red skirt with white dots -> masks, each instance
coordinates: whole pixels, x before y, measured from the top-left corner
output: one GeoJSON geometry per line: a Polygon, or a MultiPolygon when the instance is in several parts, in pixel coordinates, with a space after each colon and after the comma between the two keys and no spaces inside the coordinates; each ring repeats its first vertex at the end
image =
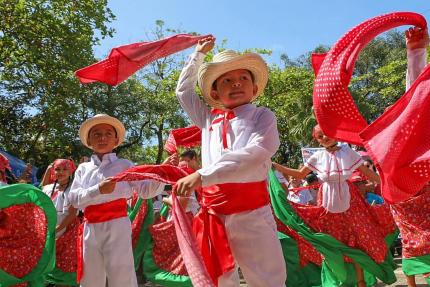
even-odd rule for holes
{"type": "Polygon", "coordinates": [[[420,193],[404,202],[398,203],[391,205],[391,210],[395,221],[400,231],[402,238],[402,257],[407,258],[416,257],[430,254],[430,185],[426,185],[421,191],[420,193]]]}
{"type": "MultiPolygon", "coordinates": [[[[342,213],[331,213],[320,206],[309,206],[301,205],[290,202],[291,205],[304,222],[316,232],[328,234],[350,247],[359,249],[366,253],[377,263],[382,263],[386,256],[388,249],[385,242],[384,237],[386,235],[374,218],[369,206],[365,201],[353,184],[349,183],[350,194],[351,194],[350,208],[346,211],[342,213]]],[[[345,258],[346,262],[350,262],[350,258],[345,258]]]]}

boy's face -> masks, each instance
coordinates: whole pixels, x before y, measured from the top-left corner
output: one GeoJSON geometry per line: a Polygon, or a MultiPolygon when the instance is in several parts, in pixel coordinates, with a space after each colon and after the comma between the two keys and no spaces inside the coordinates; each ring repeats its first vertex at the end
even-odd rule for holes
{"type": "Polygon", "coordinates": [[[192,159],[188,157],[180,157],[178,166],[187,166],[195,170],[198,170],[199,168],[199,164],[195,158],[192,159]]]}
{"type": "Polygon", "coordinates": [[[232,109],[241,105],[249,103],[257,93],[258,89],[257,85],[254,84],[251,74],[248,70],[242,69],[230,71],[220,76],[216,81],[216,88],[211,90],[211,97],[220,102],[228,109],[232,109]]]}
{"type": "Polygon", "coordinates": [[[94,152],[98,154],[103,154],[110,153],[119,142],[116,131],[112,125],[106,124],[98,124],[91,128],[89,132],[88,138],[87,142],[94,152]]]}

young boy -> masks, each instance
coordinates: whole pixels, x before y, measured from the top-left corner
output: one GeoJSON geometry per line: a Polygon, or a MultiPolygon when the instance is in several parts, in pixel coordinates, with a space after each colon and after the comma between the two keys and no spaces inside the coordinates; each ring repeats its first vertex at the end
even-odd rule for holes
{"type": "Polygon", "coordinates": [[[75,173],[75,177],[69,193],[69,200],[74,207],[84,210],[85,224],[83,232],[83,260],[82,277],[80,278],[80,267],[78,255],[78,278],[82,287],[106,287],[106,278],[110,287],[138,286],[134,269],[131,239],[131,224],[127,216],[126,201],[132,194],[132,190],[136,190],[142,198],[151,198],[163,190],[164,184],[151,181],[129,182],[114,183],[111,177],[133,166],[130,161],[118,158],[112,150],[121,144],[125,136],[125,129],[122,123],[117,119],[104,114],[99,114],[85,121],[81,126],[79,132],[80,138],[83,144],[94,151],[90,161],[80,164],[75,173]]]}
{"type": "Polygon", "coordinates": [[[193,121],[202,131],[202,168],[178,181],[176,191],[178,195],[188,195],[202,185],[201,201],[202,209],[195,219],[194,228],[206,266],[214,282],[221,286],[240,286],[236,263],[240,268],[249,286],[285,286],[286,269],[281,247],[277,235],[276,225],[272,214],[266,180],[272,157],[279,147],[279,141],[275,115],[267,109],[255,106],[249,103],[262,92],[267,82],[268,72],[266,64],[259,55],[252,53],[241,55],[231,50],[227,50],[215,55],[212,63],[203,64],[204,55],[213,48],[215,39],[208,37],[200,41],[181,74],[176,92],[181,105],[193,121]],[[211,111],[195,93],[197,78],[204,98],[213,109],[211,111]]]}
{"type": "Polygon", "coordinates": [[[179,163],[177,164],[181,167],[185,167],[190,171],[195,171],[199,169],[199,165],[198,156],[195,150],[189,149],[180,154],[179,159],[179,163]]]}

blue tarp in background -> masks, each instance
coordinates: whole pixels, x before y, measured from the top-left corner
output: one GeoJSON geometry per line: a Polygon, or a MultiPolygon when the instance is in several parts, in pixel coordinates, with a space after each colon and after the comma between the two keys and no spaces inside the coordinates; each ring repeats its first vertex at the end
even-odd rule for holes
{"type": "MultiPolygon", "coordinates": [[[[13,174],[17,177],[21,176],[21,175],[24,171],[26,167],[26,162],[8,153],[2,149],[0,149],[0,153],[4,155],[9,161],[12,171],[13,174]]],[[[39,184],[38,180],[36,176],[38,169],[37,167],[33,166],[32,169],[32,173],[31,177],[32,181],[32,184],[38,185],[39,184]]]]}

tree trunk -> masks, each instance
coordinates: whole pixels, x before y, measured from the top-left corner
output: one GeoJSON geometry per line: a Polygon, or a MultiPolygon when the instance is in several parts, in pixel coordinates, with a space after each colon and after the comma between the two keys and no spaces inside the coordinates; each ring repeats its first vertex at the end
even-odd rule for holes
{"type": "Polygon", "coordinates": [[[162,134],[164,127],[164,120],[162,120],[160,125],[159,126],[157,131],[158,147],[158,151],[156,164],[160,164],[162,161],[164,147],[162,134]]]}

